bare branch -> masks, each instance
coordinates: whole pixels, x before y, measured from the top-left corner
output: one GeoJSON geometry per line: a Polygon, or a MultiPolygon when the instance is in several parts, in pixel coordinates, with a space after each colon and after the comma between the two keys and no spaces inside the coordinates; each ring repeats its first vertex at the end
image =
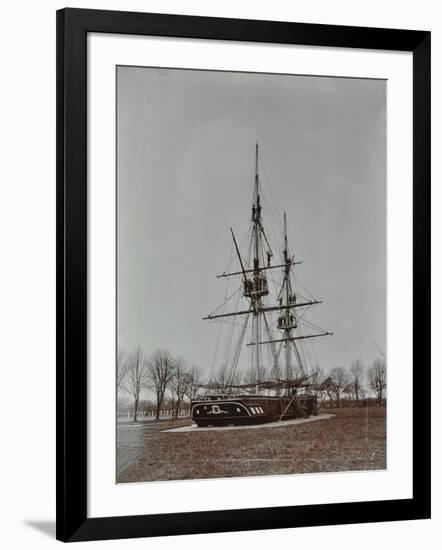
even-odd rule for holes
{"type": "Polygon", "coordinates": [[[134,398],[134,421],[137,421],[138,406],[140,397],[141,390],[147,386],[147,365],[142,350],[138,346],[134,352],[130,353],[125,363],[126,365],[127,371],[121,384],[122,388],[134,398]]]}
{"type": "Polygon", "coordinates": [[[331,370],[330,374],[331,386],[331,390],[335,397],[337,406],[339,406],[340,402],[341,395],[344,390],[349,383],[349,379],[348,375],[346,371],[343,367],[336,367],[331,370]]]}
{"type": "Polygon", "coordinates": [[[128,367],[126,359],[126,354],[123,350],[119,350],[117,356],[117,366],[116,364],[117,370],[116,377],[117,389],[123,388],[123,382],[126,376],[128,371],[128,367]]]}
{"type": "Polygon", "coordinates": [[[378,403],[382,402],[386,388],[387,383],[386,376],[386,364],[385,360],[381,356],[374,361],[372,366],[368,369],[368,377],[370,388],[375,392],[378,403]]]}
{"type": "Polygon", "coordinates": [[[149,386],[154,392],[156,396],[156,419],[159,420],[160,409],[163,402],[166,390],[172,379],[174,371],[174,362],[169,350],[156,350],[147,362],[149,375],[149,386]]]}
{"type": "Polygon", "coordinates": [[[363,382],[365,375],[365,371],[363,363],[360,359],[356,359],[356,360],[352,362],[349,372],[350,378],[350,382],[352,386],[356,401],[359,401],[361,394],[363,386],[363,382]]]}

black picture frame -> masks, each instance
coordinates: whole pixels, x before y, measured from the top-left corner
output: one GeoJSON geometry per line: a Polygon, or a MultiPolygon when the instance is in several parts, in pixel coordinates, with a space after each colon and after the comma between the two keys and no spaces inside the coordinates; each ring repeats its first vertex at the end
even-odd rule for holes
{"type": "Polygon", "coordinates": [[[62,541],[77,541],[294,527],[351,523],[422,519],[430,517],[430,32],[282,22],[75,9],[64,9],[57,12],[57,411],[57,524],[56,537],[62,541]],[[87,509],[87,229],[87,36],[89,32],[303,45],[405,51],[413,53],[413,322],[413,356],[413,382],[419,381],[419,395],[413,383],[413,499],[296,506],[134,516],[88,518],[87,509]]]}

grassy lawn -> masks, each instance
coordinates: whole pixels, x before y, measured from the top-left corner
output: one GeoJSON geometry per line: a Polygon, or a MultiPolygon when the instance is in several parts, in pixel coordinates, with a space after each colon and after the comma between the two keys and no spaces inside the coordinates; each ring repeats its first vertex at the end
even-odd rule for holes
{"type": "Polygon", "coordinates": [[[369,407],[368,436],[366,440],[366,408],[327,409],[320,412],[336,414],[333,418],[302,424],[283,427],[245,430],[211,431],[184,433],[164,433],[167,428],[188,425],[190,420],[130,423],[118,425],[117,478],[118,483],[147,481],[249,476],[360,470],[377,470],[386,468],[386,407],[369,407]]]}

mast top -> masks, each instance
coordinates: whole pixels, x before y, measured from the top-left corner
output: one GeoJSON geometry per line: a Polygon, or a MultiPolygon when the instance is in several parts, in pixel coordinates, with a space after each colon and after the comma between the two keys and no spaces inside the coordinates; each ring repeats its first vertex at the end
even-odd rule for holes
{"type": "Polygon", "coordinates": [[[288,246],[287,227],[287,218],[285,210],[284,213],[284,248],[283,252],[284,256],[284,260],[286,264],[289,264],[290,260],[288,252],[288,246]]]}
{"type": "Polygon", "coordinates": [[[259,152],[258,145],[258,141],[256,141],[255,154],[255,180],[254,197],[254,201],[252,209],[252,221],[256,224],[260,224],[261,208],[259,190],[259,183],[258,162],[258,158],[259,152]]]}
{"type": "Polygon", "coordinates": [[[259,150],[258,141],[256,141],[255,154],[255,205],[258,206],[260,202],[259,191],[259,171],[258,166],[259,150]]]}

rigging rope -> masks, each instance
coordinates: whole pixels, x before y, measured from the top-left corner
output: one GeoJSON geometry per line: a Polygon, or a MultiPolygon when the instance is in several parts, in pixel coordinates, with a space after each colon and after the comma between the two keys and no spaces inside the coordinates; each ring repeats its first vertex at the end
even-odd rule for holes
{"type": "MultiPolygon", "coordinates": [[[[225,350],[224,358],[222,366],[228,365],[230,356],[232,343],[234,338],[234,331],[236,324],[232,323],[231,331],[230,332],[230,336],[227,341],[227,344],[225,350]]],[[[238,311],[239,302],[241,297],[241,293],[239,291],[238,295],[238,299],[237,299],[235,311],[238,311]]]]}
{"type": "Polygon", "coordinates": [[[241,351],[243,344],[245,334],[247,327],[248,321],[250,317],[250,314],[247,314],[245,320],[239,336],[237,342],[231,364],[228,372],[227,379],[227,385],[232,385],[234,381],[234,378],[241,351]]]}
{"type": "MultiPolygon", "coordinates": [[[[266,230],[260,223],[258,228],[253,222],[249,224],[248,230],[244,233],[239,245],[240,250],[244,248],[246,239],[248,244],[243,262],[247,269],[253,269],[254,245],[253,231],[259,231],[260,236],[258,253],[259,263],[263,267],[268,265],[267,252],[283,256],[281,246],[284,242],[284,224],[274,211],[277,206],[260,155],[259,165],[264,178],[259,178],[263,217],[266,221],[266,230]]],[[[220,346],[223,324],[230,324],[228,331],[223,361],[220,365],[220,375],[223,374],[223,384],[233,386],[245,336],[251,314],[247,314],[244,321],[239,317],[214,321],[220,323],[213,362],[211,367],[210,380],[212,380],[220,346]]],[[[313,364],[313,360],[317,360],[314,347],[309,340],[300,339],[278,343],[270,342],[263,350],[261,365],[272,364],[275,377],[280,380],[281,372],[279,362],[281,349],[291,345],[294,350],[297,366],[297,373],[306,376],[309,370],[308,366],[313,364]]],[[[265,271],[265,276],[270,294],[259,299],[260,305],[273,305],[272,295],[280,299],[287,283],[289,293],[295,293],[296,297],[305,302],[316,300],[308,289],[296,275],[293,264],[286,275],[284,268],[265,271]],[[281,274],[283,280],[281,285],[281,274]]],[[[234,311],[238,312],[242,293],[243,283],[242,279],[239,287],[227,297],[229,278],[226,278],[225,300],[210,315],[215,314],[221,310],[225,312],[226,304],[236,296],[236,306],[234,311]]],[[[262,312],[267,336],[269,341],[276,339],[275,332],[280,311],[276,310],[268,316],[262,312]]],[[[296,335],[303,336],[305,327],[320,331],[326,331],[303,318],[310,308],[308,307],[295,314],[297,322],[296,335]]],[[[231,241],[229,261],[223,273],[227,273],[235,259],[233,243],[231,241]]],[[[249,363],[256,370],[254,363],[256,358],[253,347],[249,350],[251,355],[249,363]]],[[[258,341],[262,340],[259,333],[258,341]]],[[[258,322],[258,316],[253,318],[258,322]]],[[[261,373],[256,373],[259,379],[261,373]]],[[[252,340],[257,338],[255,334],[252,340]]]]}
{"type": "MultiPolygon", "coordinates": [[[[274,376],[278,381],[280,378],[280,370],[278,360],[278,355],[276,352],[275,345],[273,342],[270,344],[270,348],[273,356],[274,364],[274,376]]],[[[267,318],[265,314],[263,312],[263,316],[266,328],[267,333],[269,340],[273,340],[274,336],[269,326],[267,318]]]]}

